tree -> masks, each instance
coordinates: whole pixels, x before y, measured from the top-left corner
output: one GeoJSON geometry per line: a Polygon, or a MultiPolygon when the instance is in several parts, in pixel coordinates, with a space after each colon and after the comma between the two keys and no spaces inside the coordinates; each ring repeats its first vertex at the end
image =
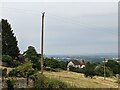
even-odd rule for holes
{"type": "Polygon", "coordinates": [[[26,59],[27,57],[29,61],[30,60],[33,64],[33,68],[36,70],[40,70],[40,65],[39,58],[40,58],[35,49],[33,46],[28,46],[28,48],[23,54],[26,59]]]}
{"type": "Polygon", "coordinates": [[[120,69],[120,64],[117,62],[113,60],[108,60],[108,62],[106,64],[107,67],[111,67],[110,68],[113,72],[115,74],[119,74],[120,72],[119,67],[120,69]]]}
{"type": "Polygon", "coordinates": [[[44,61],[44,66],[52,68],[59,68],[59,61],[55,59],[51,58],[46,58],[44,61]]]}
{"type": "Polygon", "coordinates": [[[38,54],[37,53],[34,47],[32,46],[28,46],[27,52],[26,50],[23,54],[25,57],[26,58],[30,59],[31,61],[36,55],[36,58],[38,54]]]}
{"type": "MultiPolygon", "coordinates": [[[[99,65],[95,67],[95,74],[99,76],[104,76],[104,66],[103,65],[99,65]]],[[[109,68],[111,67],[105,67],[105,71],[106,77],[108,77],[113,76],[113,71],[109,68]]]]}
{"type": "Polygon", "coordinates": [[[94,72],[95,66],[96,65],[89,62],[87,62],[85,68],[84,69],[84,73],[85,77],[89,77],[88,76],[92,78],[94,75],[95,77],[95,70],[94,72]]]}
{"type": "Polygon", "coordinates": [[[11,25],[9,24],[7,20],[2,19],[1,21],[2,25],[2,55],[9,55],[10,56],[14,59],[16,57],[18,57],[20,51],[19,50],[18,45],[17,47],[18,43],[16,39],[16,35],[15,37],[12,28],[11,30],[11,25]]]}
{"type": "Polygon", "coordinates": [[[64,70],[68,69],[65,67],[67,67],[67,63],[64,61],[59,61],[59,68],[63,69],[64,70]]]}

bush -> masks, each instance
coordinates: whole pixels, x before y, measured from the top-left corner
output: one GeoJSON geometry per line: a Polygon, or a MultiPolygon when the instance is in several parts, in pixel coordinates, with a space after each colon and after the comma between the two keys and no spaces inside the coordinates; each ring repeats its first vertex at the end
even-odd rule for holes
{"type": "Polygon", "coordinates": [[[8,62],[9,64],[12,60],[12,57],[8,55],[2,55],[2,61],[4,62],[8,62]]]}
{"type": "Polygon", "coordinates": [[[86,67],[84,69],[84,73],[85,77],[89,77],[88,76],[92,78],[93,78],[94,75],[95,77],[95,70],[94,72],[95,66],[95,64],[88,62],[87,64],[86,62],[86,67]]]}
{"type": "MultiPolygon", "coordinates": [[[[97,67],[96,65],[95,71],[96,75],[100,76],[104,76],[104,66],[100,65],[98,65],[97,67]]],[[[109,67],[105,67],[105,71],[106,77],[108,77],[113,76],[113,72],[112,71],[109,67]]]]}
{"type": "Polygon", "coordinates": [[[30,77],[30,78],[34,80],[34,88],[39,90],[43,89],[44,90],[45,88],[49,88],[49,90],[53,89],[54,88],[62,89],[63,88],[67,88],[67,84],[66,84],[63,82],[59,80],[51,78],[51,79],[48,78],[43,75],[40,74],[42,73],[35,73],[35,74],[30,77]]]}
{"type": "Polygon", "coordinates": [[[7,69],[5,67],[2,71],[2,77],[7,77],[7,69]]]}
{"type": "Polygon", "coordinates": [[[69,66],[69,70],[75,72],[80,73],[84,73],[84,68],[78,68],[71,66],[69,66]]]}
{"type": "Polygon", "coordinates": [[[8,90],[13,90],[14,88],[15,81],[13,80],[9,80],[11,79],[7,80],[7,84],[8,90]]]}
{"type": "Polygon", "coordinates": [[[10,67],[16,67],[20,65],[21,63],[17,60],[13,60],[11,63],[10,67]]]}
{"type": "Polygon", "coordinates": [[[19,72],[15,69],[14,69],[10,71],[8,75],[10,76],[8,77],[16,77],[18,73],[19,72]]]}
{"type": "Polygon", "coordinates": [[[45,85],[45,77],[42,75],[40,75],[38,79],[35,80],[35,88],[37,89],[46,88],[45,85]]]}
{"type": "Polygon", "coordinates": [[[48,71],[59,72],[60,70],[59,69],[49,68],[51,67],[46,67],[45,70],[48,71]]]}
{"type": "Polygon", "coordinates": [[[7,66],[11,66],[12,61],[12,57],[8,55],[2,55],[2,59],[3,65],[7,66]]]}
{"type": "Polygon", "coordinates": [[[32,64],[31,63],[28,63],[21,65],[17,67],[11,71],[9,72],[9,76],[12,77],[26,77],[24,78],[28,77],[36,72],[32,67],[32,64]]]}

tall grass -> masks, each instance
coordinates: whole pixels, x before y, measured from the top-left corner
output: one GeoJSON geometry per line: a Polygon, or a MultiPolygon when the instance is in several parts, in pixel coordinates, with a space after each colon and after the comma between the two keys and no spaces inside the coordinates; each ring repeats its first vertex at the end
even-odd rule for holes
{"type": "Polygon", "coordinates": [[[33,75],[32,78],[34,81],[34,88],[38,90],[42,90],[47,89],[52,90],[53,89],[62,90],[68,87],[66,83],[60,80],[54,78],[50,78],[46,77],[45,76],[40,74],[41,73],[37,73],[33,75]]]}

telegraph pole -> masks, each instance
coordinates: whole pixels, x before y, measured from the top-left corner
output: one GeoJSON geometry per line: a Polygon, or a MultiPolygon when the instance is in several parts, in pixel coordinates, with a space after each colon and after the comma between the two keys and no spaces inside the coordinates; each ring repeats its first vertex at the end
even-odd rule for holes
{"type": "Polygon", "coordinates": [[[43,43],[44,37],[44,16],[45,12],[43,12],[42,15],[42,29],[41,42],[41,74],[43,74],[43,45],[44,41],[43,43]]]}
{"type": "Polygon", "coordinates": [[[105,57],[104,59],[104,81],[106,76],[105,65],[105,57]]]}

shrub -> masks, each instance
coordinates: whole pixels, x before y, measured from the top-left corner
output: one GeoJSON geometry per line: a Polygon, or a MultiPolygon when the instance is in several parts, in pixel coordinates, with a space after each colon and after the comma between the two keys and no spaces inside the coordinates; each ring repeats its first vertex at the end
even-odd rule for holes
{"type": "Polygon", "coordinates": [[[13,90],[14,88],[15,81],[13,80],[8,79],[7,82],[7,84],[8,90],[13,90]]]}
{"type": "MultiPolygon", "coordinates": [[[[100,65],[98,65],[97,67],[96,65],[95,71],[96,75],[100,76],[104,76],[104,66],[100,65]]],[[[113,72],[109,67],[105,67],[105,73],[107,77],[113,76],[113,72]]]]}
{"type": "Polygon", "coordinates": [[[84,68],[78,68],[71,66],[69,66],[69,70],[75,72],[80,73],[84,73],[84,68]]]}
{"type": "Polygon", "coordinates": [[[95,66],[93,63],[88,62],[87,64],[86,62],[86,67],[84,69],[84,73],[85,77],[89,77],[88,76],[92,78],[93,78],[94,75],[95,77],[95,70],[94,72],[95,66]]]}
{"type": "Polygon", "coordinates": [[[46,67],[45,70],[48,71],[59,72],[60,70],[59,69],[49,68],[51,67],[46,67]]]}
{"type": "Polygon", "coordinates": [[[34,88],[39,90],[47,88],[50,90],[54,88],[62,89],[63,90],[63,88],[67,88],[67,84],[59,80],[51,78],[51,79],[46,77],[43,75],[40,74],[42,73],[35,73],[35,74],[30,77],[30,78],[34,80],[34,88]]]}
{"type": "Polygon", "coordinates": [[[12,57],[8,55],[2,55],[2,59],[3,65],[7,66],[11,66],[12,61],[12,57]]]}
{"type": "Polygon", "coordinates": [[[45,77],[42,75],[40,75],[38,79],[35,80],[35,88],[37,89],[46,88],[45,85],[45,77]]]}
{"type": "Polygon", "coordinates": [[[10,71],[8,75],[10,76],[8,77],[16,77],[18,73],[19,72],[15,69],[14,69],[10,71]]]}
{"type": "Polygon", "coordinates": [[[11,62],[11,66],[9,67],[16,67],[20,65],[21,64],[18,60],[14,60],[11,62]]]}
{"type": "Polygon", "coordinates": [[[9,62],[7,63],[11,62],[12,58],[11,56],[7,55],[2,55],[2,61],[5,62],[9,62]]]}
{"type": "Polygon", "coordinates": [[[7,77],[7,69],[5,67],[2,71],[2,77],[7,77]]]}

